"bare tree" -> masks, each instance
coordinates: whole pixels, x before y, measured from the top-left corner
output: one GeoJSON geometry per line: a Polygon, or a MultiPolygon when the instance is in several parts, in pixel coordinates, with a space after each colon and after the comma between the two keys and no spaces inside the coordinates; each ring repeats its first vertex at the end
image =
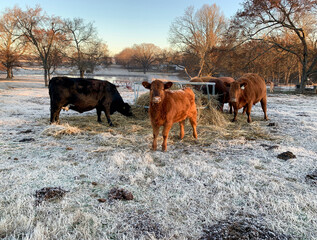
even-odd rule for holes
{"type": "Polygon", "coordinates": [[[61,66],[64,61],[64,54],[61,46],[54,46],[52,50],[50,55],[49,56],[47,61],[48,79],[51,79],[51,75],[56,71],[57,67],[61,66]]]}
{"type": "Polygon", "coordinates": [[[93,73],[96,66],[100,65],[107,66],[109,65],[109,57],[108,46],[100,41],[94,41],[93,43],[89,45],[89,48],[85,50],[85,53],[84,58],[86,62],[87,70],[89,69],[90,72],[93,73]]]}
{"type": "Polygon", "coordinates": [[[59,17],[50,17],[43,13],[41,8],[38,6],[35,8],[29,8],[25,11],[19,10],[18,18],[17,19],[19,27],[22,32],[23,36],[33,45],[34,51],[38,56],[42,63],[44,70],[44,74],[45,86],[48,86],[48,82],[49,68],[48,62],[49,58],[52,53],[54,46],[59,40],[63,40],[65,38],[61,32],[62,28],[62,23],[59,17]]]}
{"type": "Polygon", "coordinates": [[[130,69],[132,62],[132,57],[134,52],[132,48],[124,48],[120,53],[116,54],[115,58],[117,63],[124,66],[125,68],[130,69]]]}
{"type": "Polygon", "coordinates": [[[134,45],[132,49],[133,49],[133,54],[132,58],[136,63],[140,64],[143,70],[144,74],[148,71],[149,67],[156,61],[161,50],[159,47],[153,44],[149,43],[141,43],[143,44],[134,45]]]}
{"type": "Polygon", "coordinates": [[[169,33],[170,35],[169,40],[171,44],[180,48],[184,52],[191,53],[195,55],[199,60],[199,70],[197,75],[200,76],[202,73],[207,62],[210,61],[211,54],[214,49],[220,42],[222,34],[225,29],[226,23],[225,19],[223,15],[215,4],[211,5],[205,4],[202,8],[195,12],[192,6],[187,8],[183,16],[176,18],[171,25],[169,33]]]}
{"type": "Polygon", "coordinates": [[[237,13],[233,26],[234,28],[239,29],[242,38],[253,39],[264,41],[272,45],[296,56],[302,67],[301,72],[301,91],[304,91],[308,76],[316,72],[317,56],[316,36],[317,30],[316,26],[317,6],[317,0],[246,0],[243,5],[243,9],[237,13]]]}
{"type": "Polygon", "coordinates": [[[97,32],[95,28],[92,23],[85,23],[83,19],[79,18],[75,18],[71,20],[65,20],[65,30],[68,35],[68,39],[71,43],[68,50],[70,59],[74,65],[76,65],[80,73],[80,77],[84,77],[85,72],[89,66],[89,59],[92,59],[96,53],[95,51],[102,42],[97,38],[97,32]]]}
{"type": "Polygon", "coordinates": [[[7,73],[7,78],[12,80],[13,74],[13,68],[19,65],[19,61],[26,50],[28,45],[23,36],[19,33],[18,22],[17,18],[19,10],[16,6],[12,9],[6,9],[5,13],[2,16],[0,20],[0,63],[4,66],[7,73]]]}

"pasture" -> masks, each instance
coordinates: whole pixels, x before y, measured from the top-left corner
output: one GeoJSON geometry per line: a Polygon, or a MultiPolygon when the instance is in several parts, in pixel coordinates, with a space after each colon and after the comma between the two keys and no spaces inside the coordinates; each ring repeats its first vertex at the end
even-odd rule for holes
{"type": "MultiPolygon", "coordinates": [[[[179,126],[175,123],[169,135],[167,152],[151,151],[152,130],[146,110],[133,107],[135,117],[129,118],[116,113],[111,117],[114,127],[109,127],[104,116],[102,124],[98,123],[95,111],[80,114],[75,112],[60,112],[61,125],[49,125],[49,103],[48,89],[41,83],[22,80],[0,90],[0,238],[7,239],[213,239],[228,230],[229,234],[270,239],[317,239],[317,180],[307,177],[317,170],[317,108],[315,95],[268,94],[268,121],[263,121],[263,114],[260,104],[254,106],[251,113],[253,122],[249,124],[239,110],[237,123],[231,123],[227,104],[219,122],[212,124],[201,117],[197,125],[198,140],[193,139],[190,124],[186,120],[184,140],[179,140],[179,126]],[[65,190],[60,195],[37,202],[37,191],[49,187],[65,190]],[[109,192],[115,188],[123,189],[133,194],[133,200],[111,199],[109,192]],[[291,151],[297,157],[287,160],[277,158],[280,153],[291,151]]],[[[119,88],[122,98],[131,102],[133,92],[125,88],[119,88]]],[[[158,146],[163,142],[160,132],[158,146]]]]}

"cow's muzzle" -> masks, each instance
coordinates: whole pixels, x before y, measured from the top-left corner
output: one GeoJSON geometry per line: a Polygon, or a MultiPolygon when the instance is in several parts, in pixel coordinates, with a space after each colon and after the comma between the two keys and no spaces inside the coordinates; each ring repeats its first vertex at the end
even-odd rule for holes
{"type": "Polygon", "coordinates": [[[230,101],[234,103],[238,101],[237,100],[236,98],[231,98],[230,101]]]}
{"type": "Polygon", "coordinates": [[[159,97],[153,97],[152,100],[153,103],[157,103],[156,104],[161,102],[161,98],[159,97]]]}

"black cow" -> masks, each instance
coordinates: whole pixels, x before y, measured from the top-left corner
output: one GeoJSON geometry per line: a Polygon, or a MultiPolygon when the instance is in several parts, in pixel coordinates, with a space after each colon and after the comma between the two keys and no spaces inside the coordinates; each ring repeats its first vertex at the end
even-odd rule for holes
{"type": "Polygon", "coordinates": [[[97,109],[98,122],[101,122],[101,112],[104,111],[110,127],[112,123],[110,119],[110,115],[117,111],[126,116],[132,116],[131,108],[128,104],[124,102],[115,85],[109,82],[95,79],[74,78],[64,77],[53,77],[49,83],[49,90],[51,110],[51,116],[50,120],[52,124],[55,122],[59,123],[59,115],[62,108],[67,110],[71,109],[81,113],[91,110],[95,108],[97,109]]]}

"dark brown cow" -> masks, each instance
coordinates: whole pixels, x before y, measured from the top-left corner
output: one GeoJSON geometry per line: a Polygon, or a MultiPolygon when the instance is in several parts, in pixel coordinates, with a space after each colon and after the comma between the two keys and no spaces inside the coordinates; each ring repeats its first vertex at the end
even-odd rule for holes
{"type": "Polygon", "coordinates": [[[190,88],[186,88],[183,90],[167,90],[174,84],[171,82],[167,82],[165,83],[159,80],[155,80],[151,83],[145,82],[142,82],[142,84],[145,88],[150,89],[150,104],[149,113],[153,130],[153,140],[152,147],[154,151],[157,149],[157,139],[159,132],[160,126],[163,126],[163,138],[162,151],[166,151],[167,147],[167,141],[169,132],[174,122],[179,122],[180,126],[180,139],[183,139],[184,135],[184,127],[185,119],[189,118],[191,124],[193,129],[193,134],[194,138],[197,138],[197,133],[196,129],[197,121],[197,113],[195,101],[195,96],[193,92],[190,88]]]}
{"type": "MultiPolygon", "coordinates": [[[[232,106],[230,102],[229,91],[230,87],[224,84],[226,83],[231,84],[229,83],[234,82],[234,79],[230,77],[218,77],[220,78],[214,77],[195,77],[190,80],[192,82],[214,82],[215,84],[215,92],[218,96],[219,106],[219,110],[223,112],[223,107],[225,102],[229,104],[230,113],[232,113],[232,106]]],[[[205,86],[201,86],[203,87],[195,87],[195,89],[200,89],[204,94],[208,94],[205,86]]],[[[208,86],[209,93],[213,92],[212,91],[212,86],[208,86]]]]}
{"type": "Polygon", "coordinates": [[[230,83],[230,102],[232,103],[234,110],[234,117],[232,121],[236,121],[238,110],[242,108],[246,111],[248,117],[247,120],[251,124],[251,112],[252,106],[259,102],[260,102],[264,113],[264,119],[268,121],[267,112],[267,94],[266,85],[264,79],[259,76],[259,75],[251,73],[247,73],[234,82],[230,83]]]}
{"type": "Polygon", "coordinates": [[[101,112],[104,111],[109,125],[112,126],[112,123],[110,119],[110,115],[117,111],[126,116],[132,116],[131,108],[128,103],[124,103],[115,85],[107,81],[92,79],[79,78],[55,77],[49,81],[49,90],[51,109],[51,123],[59,122],[59,115],[62,108],[71,109],[81,113],[97,108],[98,122],[101,122],[101,112]]]}

